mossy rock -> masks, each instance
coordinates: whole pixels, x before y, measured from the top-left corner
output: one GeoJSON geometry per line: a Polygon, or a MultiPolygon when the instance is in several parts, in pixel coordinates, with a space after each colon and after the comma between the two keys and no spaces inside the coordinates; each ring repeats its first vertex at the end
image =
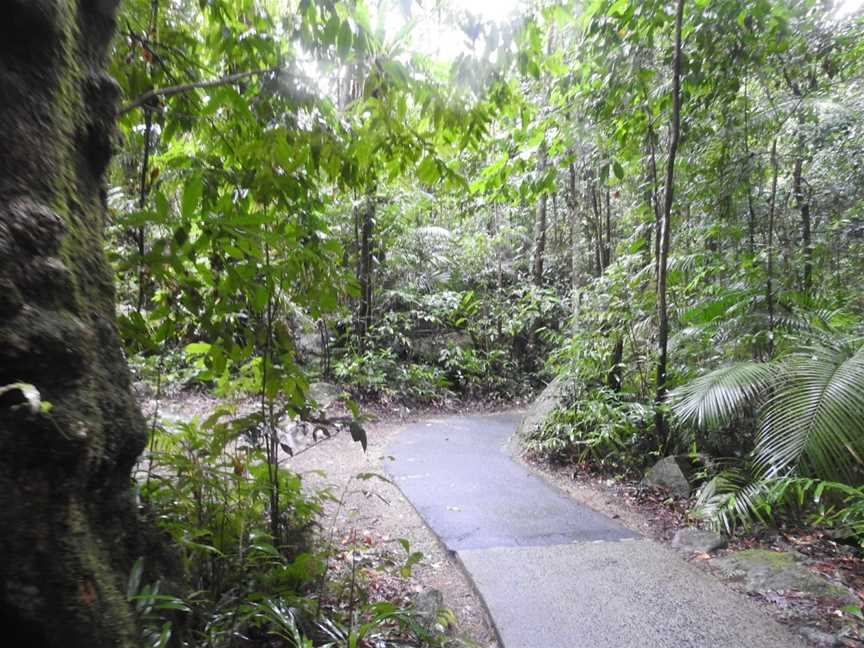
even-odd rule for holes
{"type": "Polygon", "coordinates": [[[845,604],[857,603],[857,597],[849,588],[829,581],[823,576],[807,569],[803,556],[789,552],[752,549],[734,553],[711,561],[712,566],[718,569],[726,579],[743,583],[748,592],[761,592],[795,590],[823,598],[835,599],[845,604]]]}

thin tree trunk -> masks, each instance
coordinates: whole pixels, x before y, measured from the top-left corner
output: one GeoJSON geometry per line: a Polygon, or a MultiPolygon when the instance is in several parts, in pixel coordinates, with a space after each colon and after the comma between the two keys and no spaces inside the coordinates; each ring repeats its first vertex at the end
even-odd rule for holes
{"type": "Polygon", "coordinates": [[[113,273],[105,257],[103,231],[107,216],[104,175],[112,154],[118,85],[106,74],[107,54],[115,26],[116,0],[6,0],[0,10],[0,227],[0,387],[8,387],[0,396],[0,576],[4,585],[0,607],[4,636],[9,645],[65,648],[138,646],[138,633],[126,600],[125,587],[132,561],[141,552],[137,510],[131,484],[131,470],[146,441],[146,427],[130,388],[130,379],[116,327],[113,273]],[[10,387],[19,382],[32,387],[10,387]]]}
{"type": "Polygon", "coordinates": [[[650,182],[651,202],[655,220],[653,230],[654,234],[653,243],[654,276],[655,280],[659,275],[659,267],[661,231],[661,223],[662,215],[658,193],[658,178],[656,162],[656,154],[655,135],[649,113],[648,118],[647,135],[649,147],[649,174],[650,182]]]}
{"type": "Polygon", "coordinates": [[[605,219],[605,224],[606,236],[604,248],[604,270],[610,265],[612,252],[612,234],[611,213],[610,190],[607,186],[605,197],[605,206],[606,210],[605,219]]]}
{"type": "Polygon", "coordinates": [[[360,247],[358,280],[360,285],[360,300],[358,312],[358,333],[360,350],[365,350],[366,341],[371,324],[373,293],[373,255],[372,251],[373,245],[375,210],[374,196],[369,196],[365,207],[361,213],[359,225],[360,231],[360,247]]]}
{"type": "Polygon", "coordinates": [[[610,364],[610,368],[607,374],[607,386],[615,392],[619,392],[623,383],[623,368],[621,365],[623,358],[623,337],[619,335],[614,344],[610,364]]]}
{"type": "Polygon", "coordinates": [[[557,253],[560,248],[560,240],[561,236],[558,219],[557,191],[554,191],[551,196],[552,200],[552,229],[553,253],[557,253]]]}
{"type": "Polygon", "coordinates": [[[674,178],[675,162],[680,136],[680,124],[681,102],[680,90],[681,80],[681,37],[684,7],[684,0],[678,0],[676,12],[675,37],[672,78],[673,82],[672,97],[672,116],[670,128],[670,138],[664,192],[664,201],[660,231],[660,246],[658,258],[657,295],[658,321],[658,354],[656,380],[656,403],[655,428],[659,440],[665,441],[667,437],[667,426],[661,407],[666,398],[667,388],[668,343],[669,329],[667,306],[667,270],[671,233],[671,214],[674,197],[674,178]]]}
{"type": "Polygon", "coordinates": [[[577,240],[578,230],[578,205],[575,163],[571,162],[568,169],[569,188],[567,202],[568,207],[570,214],[570,241],[571,271],[572,275],[571,280],[572,287],[574,291],[579,287],[578,250],[577,240]]]}
{"type": "Polygon", "coordinates": [[[593,214],[593,218],[591,223],[596,243],[594,250],[596,262],[596,276],[601,276],[605,269],[605,260],[602,221],[603,217],[600,205],[597,197],[596,186],[593,180],[590,189],[591,199],[591,205],[593,214]]]}
{"type": "MultiPolygon", "coordinates": [[[[532,281],[537,287],[542,286],[543,282],[543,272],[547,230],[547,194],[543,190],[538,199],[537,212],[535,220],[534,243],[534,252],[532,272],[532,281]]],[[[542,176],[546,172],[547,156],[546,144],[544,140],[541,146],[538,164],[538,175],[542,176]]]]}
{"type": "Polygon", "coordinates": [[[779,170],[777,154],[777,141],[776,136],[772,143],[771,155],[772,175],[772,185],[770,197],[767,242],[766,294],[766,301],[769,320],[768,353],[769,357],[773,354],[774,323],[773,269],[774,255],[774,232],[776,209],[776,199],[779,170]]]}
{"type": "MultiPolygon", "coordinates": [[[[812,285],[812,270],[813,266],[812,257],[811,226],[811,207],[809,198],[804,187],[805,181],[803,177],[803,158],[805,145],[803,134],[799,134],[798,149],[793,170],[793,194],[801,219],[801,244],[804,260],[802,288],[805,292],[810,290],[812,285]]],[[[799,119],[799,129],[802,127],[799,119]]]]}
{"type": "MultiPolygon", "coordinates": [[[[144,111],[145,123],[143,149],[143,158],[140,177],[138,209],[144,211],[149,190],[148,182],[150,153],[151,155],[153,118],[152,106],[146,106],[144,111]]],[[[143,223],[139,226],[136,236],[138,255],[138,286],[137,311],[139,315],[143,309],[146,298],[146,275],[144,261],[146,238],[146,228],[143,223]]],[[[159,4],[158,0],[152,0],[150,22],[148,33],[155,34],[158,21],[159,4]]],[[[147,63],[148,73],[152,63],[147,63]]]]}
{"type": "MultiPolygon", "coordinates": [[[[646,167],[645,192],[644,197],[646,206],[653,217],[653,221],[649,225],[645,238],[645,257],[644,262],[646,267],[650,264],[654,265],[656,277],[656,254],[654,248],[654,242],[659,240],[654,234],[659,229],[658,225],[659,221],[656,194],[656,166],[654,161],[653,144],[651,140],[652,134],[650,126],[646,136],[646,151],[648,155],[646,167]]],[[[643,289],[647,287],[648,281],[643,283],[643,289]]]]}
{"type": "Polygon", "coordinates": [[[749,145],[750,132],[749,117],[749,100],[747,79],[745,77],[744,84],[744,121],[745,125],[744,136],[744,148],[747,166],[746,183],[748,207],[748,233],[749,253],[751,257],[755,256],[755,239],[756,217],[754,206],[751,177],[752,173],[753,156],[751,155],[749,145]]]}
{"type": "MultiPolygon", "coordinates": [[[[143,158],[140,179],[138,207],[140,211],[144,209],[149,191],[148,185],[149,163],[151,147],[152,127],[152,112],[148,107],[145,111],[144,145],[143,158]]],[[[141,223],[136,233],[136,239],[138,255],[138,285],[137,308],[139,314],[143,309],[146,295],[145,286],[146,275],[144,262],[146,235],[145,225],[141,223]]]]}

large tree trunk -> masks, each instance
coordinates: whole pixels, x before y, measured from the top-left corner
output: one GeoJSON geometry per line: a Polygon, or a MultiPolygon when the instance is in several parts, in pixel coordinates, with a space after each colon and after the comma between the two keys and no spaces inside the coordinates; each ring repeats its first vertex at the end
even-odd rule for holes
{"type": "Polygon", "coordinates": [[[5,0],[0,9],[0,326],[0,576],[3,586],[0,613],[5,641],[17,646],[135,646],[136,632],[124,594],[136,528],[136,512],[130,478],[131,469],[146,440],[145,425],[130,390],[128,371],[115,326],[113,277],[103,251],[103,228],[106,215],[104,173],[112,152],[117,85],[104,72],[106,54],[113,32],[117,0],[5,0]],[[23,398],[29,387],[8,387],[15,383],[32,384],[41,396],[43,408],[23,398]]]}

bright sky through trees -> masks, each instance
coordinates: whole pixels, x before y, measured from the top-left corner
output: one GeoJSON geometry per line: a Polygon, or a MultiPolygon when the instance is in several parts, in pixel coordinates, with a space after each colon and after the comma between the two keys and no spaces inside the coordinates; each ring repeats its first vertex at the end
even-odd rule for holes
{"type": "Polygon", "coordinates": [[[506,19],[512,14],[519,4],[518,0],[456,0],[451,4],[455,9],[467,11],[479,15],[483,18],[489,20],[501,21],[506,19]]]}
{"type": "Polygon", "coordinates": [[[844,17],[860,11],[864,5],[864,0],[840,0],[837,4],[837,9],[835,15],[839,19],[844,17]]]}
{"type": "Polygon", "coordinates": [[[414,22],[410,36],[411,50],[448,62],[460,55],[471,51],[469,39],[459,26],[457,20],[449,19],[447,15],[469,15],[483,22],[489,21],[502,23],[511,20],[517,15],[521,4],[519,0],[441,0],[435,3],[411,3],[407,12],[403,3],[382,1],[376,5],[370,2],[367,6],[373,16],[381,15],[377,12],[385,12],[384,20],[388,38],[395,38],[409,23],[414,22]]]}

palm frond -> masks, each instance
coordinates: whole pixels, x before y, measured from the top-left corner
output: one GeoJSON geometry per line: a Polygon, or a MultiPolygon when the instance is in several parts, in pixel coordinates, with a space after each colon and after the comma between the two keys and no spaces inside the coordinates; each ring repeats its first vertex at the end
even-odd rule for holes
{"type": "Polygon", "coordinates": [[[776,366],[771,363],[743,362],[722,367],[697,378],[673,391],[669,396],[673,411],[682,422],[694,425],[700,429],[721,427],[731,422],[746,404],[755,402],[777,376],[776,366]]]}
{"type": "Polygon", "coordinates": [[[808,472],[820,478],[854,483],[861,480],[861,471],[864,467],[864,346],[853,352],[847,345],[838,345],[834,348],[821,346],[788,356],[781,363],[780,381],[771,397],[766,401],[755,449],[756,467],[768,477],[784,475],[804,464],[808,472]]]}
{"type": "Polygon", "coordinates": [[[747,528],[751,527],[757,522],[765,524],[770,516],[770,506],[766,501],[766,495],[771,489],[771,483],[766,481],[753,481],[748,471],[737,468],[727,468],[716,475],[701,487],[694,510],[696,516],[706,520],[716,530],[730,535],[734,529],[740,526],[747,528]]]}

